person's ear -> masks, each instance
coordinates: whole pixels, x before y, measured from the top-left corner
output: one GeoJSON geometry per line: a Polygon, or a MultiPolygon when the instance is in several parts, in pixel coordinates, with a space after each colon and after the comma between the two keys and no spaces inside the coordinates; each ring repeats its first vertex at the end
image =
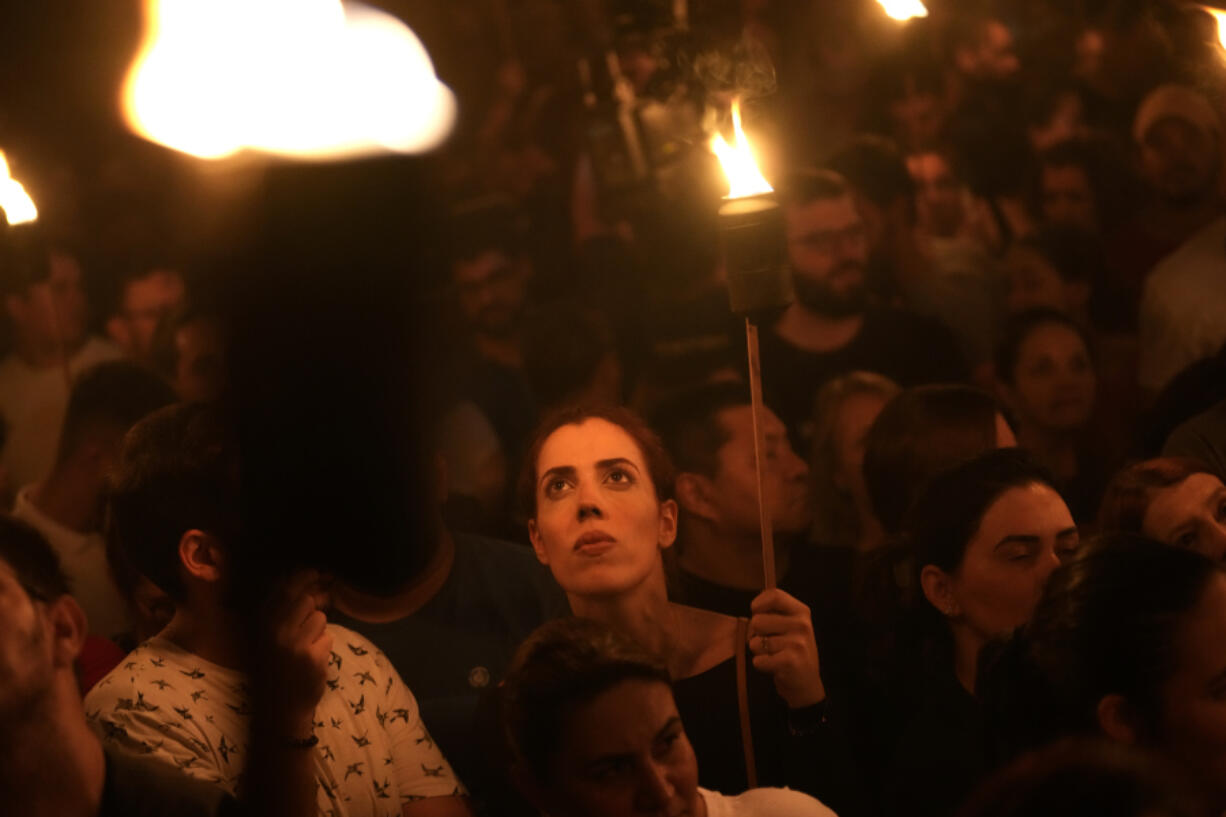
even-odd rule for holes
{"type": "Polygon", "coordinates": [[[1131,707],[1123,696],[1119,694],[1111,694],[1103,697],[1099,702],[1096,709],[1096,717],[1100,730],[1109,738],[1120,743],[1131,744],[1136,743],[1138,738],[1135,718],[1131,707]]]}
{"type": "Polygon", "coordinates": [[[712,487],[710,481],[703,476],[695,473],[686,472],[680,474],[675,481],[675,492],[677,504],[690,515],[714,522],[719,520],[719,511],[712,497],[712,487]]]}
{"type": "Polygon", "coordinates": [[[216,538],[198,529],[191,529],[182,535],[179,545],[179,555],[181,564],[190,576],[205,582],[216,582],[221,579],[224,557],[219,543],[216,538]]]}
{"type": "Polygon", "coordinates": [[[920,576],[921,587],[926,598],[939,613],[948,618],[954,618],[961,615],[961,608],[956,597],[953,578],[943,570],[933,565],[926,565],[922,570],[920,576]]]}
{"type": "Polygon", "coordinates": [[[528,520],[527,526],[530,541],[537,558],[540,563],[547,566],[550,562],[535,518],[528,520]]]}
{"type": "Polygon", "coordinates": [[[70,595],[65,594],[47,605],[47,614],[50,621],[54,662],[56,666],[71,666],[81,652],[88,630],[88,624],[86,614],[76,600],[70,595]]]}
{"type": "Polygon", "coordinates": [[[676,501],[670,499],[660,503],[659,522],[659,547],[664,548],[670,548],[677,538],[678,508],[676,501]]]}

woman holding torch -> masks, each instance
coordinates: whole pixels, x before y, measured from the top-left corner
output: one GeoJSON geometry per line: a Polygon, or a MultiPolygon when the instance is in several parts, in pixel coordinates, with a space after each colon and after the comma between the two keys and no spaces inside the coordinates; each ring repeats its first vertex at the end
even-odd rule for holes
{"type": "Polygon", "coordinates": [[[850,775],[835,725],[830,723],[809,609],[779,589],[766,590],[754,600],[749,621],[669,602],[662,553],[677,537],[677,507],[672,498],[672,465],[654,433],[634,414],[621,408],[570,409],[545,420],[529,450],[519,489],[534,550],[567,594],[574,614],[599,621],[631,637],[667,663],[679,708],[699,761],[703,786],[734,793],[760,785],[788,786],[811,793],[845,814],[855,810],[848,797],[850,775]]]}

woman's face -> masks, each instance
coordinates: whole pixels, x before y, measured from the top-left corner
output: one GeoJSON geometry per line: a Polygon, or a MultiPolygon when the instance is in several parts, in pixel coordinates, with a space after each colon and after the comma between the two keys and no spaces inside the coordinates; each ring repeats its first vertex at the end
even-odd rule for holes
{"type": "Polygon", "coordinates": [[[1219,809],[1226,808],[1226,577],[1218,575],[1211,580],[1203,596],[1176,638],[1177,668],[1162,689],[1163,710],[1157,746],[1203,781],[1219,809]]]}
{"type": "Polygon", "coordinates": [[[982,637],[989,638],[1007,634],[1029,620],[1047,578],[1065,556],[1075,551],[1079,544],[1078,531],[1067,507],[1057,492],[1040,482],[1006,490],[989,507],[967,547],[962,563],[952,576],[950,584],[955,618],[982,637]]]}
{"type": "Polygon", "coordinates": [[[1074,431],[1086,426],[1093,410],[1096,385],[1096,379],[1087,348],[1078,333],[1069,327],[1057,324],[1036,327],[1021,344],[1012,384],[1004,389],[1004,397],[1017,414],[1020,421],[1050,432],[1074,431]]]}
{"type": "Polygon", "coordinates": [[[659,681],[627,680],[598,695],[592,701],[575,709],[563,726],[551,783],[541,791],[547,812],[562,817],[630,817],[634,815],[666,815],[672,817],[703,814],[696,758],[682,725],[670,688],[659,681]]]}
{"type": "Polygon", "coordinates": [[[1144,515],[1142,526],[1143,533],[1167,544],[1195,551],[1217,561],[1226,560],[1226,487],[1217,477],[1207,473],[1197,473],[1189,476],[1181,482],[1154,492],[1144,515]]]}
{"type": "Polygon", "coordinates": [[[631,591],[653,574],[663,575],[659,550],[672,544],[676,535],[677,510],[674,501],[659,502],[642,453],[633,438],[622,428],[601,418],[590,418],[580,423],[562,426],[545,439],[536,464],[536,515],[529,523],[529,535],[539,561],[549,566],[559,584],[569,594],[581,596],[607,596],[631,591]]]}

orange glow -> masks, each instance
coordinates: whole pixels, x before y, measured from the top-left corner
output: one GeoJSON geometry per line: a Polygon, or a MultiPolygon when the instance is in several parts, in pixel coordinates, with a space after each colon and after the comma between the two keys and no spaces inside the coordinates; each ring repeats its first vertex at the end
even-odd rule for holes
{"type": "Polygon", "coordinates": [[[877,0],[886,14],[891,18],[898,21],[905,21],[915,18],[928,17],[928,11],[922,0],[877,0]]]}
{"type": "Polygon", "coordinates": [[[26,191],[21,183],[11,177],[9,166],[4,153],[0,150],[0,209],[3,209],[7,223],[13,225],[35,221],[38,216],[38,211],[32,199],[26,191]]]}
{"type": "Polygon", "coordinates": [[[1212,15],[1216,21],[1219,41],[1223,48],[1226,48],[1226,11],[1220,9],[1209,7],[1202,7],[1206,11],[1212,15]]]}
{"type": "Polygon", "coordinates": [[[731,109],[735,143],[730,146],[720,133],[716,130],[710,141],[711,150],[715,153],[729,182],[730,190],[726,197],[731,199],[748,197],[773,192],[772,188],[759,171],[754,155],[742,128],[739,101],[733,101],[731,109]]]}
{"type": "Polygon", "coordinates": [[[144,138],[201,158],[218,159],[246,149],[300,159],[321,159],[387,152],[415,153],[431,149],[447,138],[455,118],[455,100],[449,89],[439,82],[424,47],[409,28],[389,14],[355,3],[318,0],[145,0],[146,37],[126,80],[121,103],[128,126],[144,138]]]}

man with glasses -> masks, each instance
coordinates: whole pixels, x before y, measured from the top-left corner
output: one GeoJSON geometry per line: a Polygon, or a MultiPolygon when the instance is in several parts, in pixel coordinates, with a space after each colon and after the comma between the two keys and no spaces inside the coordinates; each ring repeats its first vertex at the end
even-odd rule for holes
{"type": "Polygon", "coordinates": [[[864,223],[845,180],[831,171],[817,170],[792,173],[780,186],[779,195],[784,211],[788,257],[796,299],[768,331],[763,333],[761,343],[763,382],[766,402],[774,408],[798,444],[808,440],[815,393],[829,379],[854,370],[878,372],[905,386],[964,379],[966,366],[953,337],[942,325],[913,313],[871,301],[866,283],[869,248],[864,223]]]}

